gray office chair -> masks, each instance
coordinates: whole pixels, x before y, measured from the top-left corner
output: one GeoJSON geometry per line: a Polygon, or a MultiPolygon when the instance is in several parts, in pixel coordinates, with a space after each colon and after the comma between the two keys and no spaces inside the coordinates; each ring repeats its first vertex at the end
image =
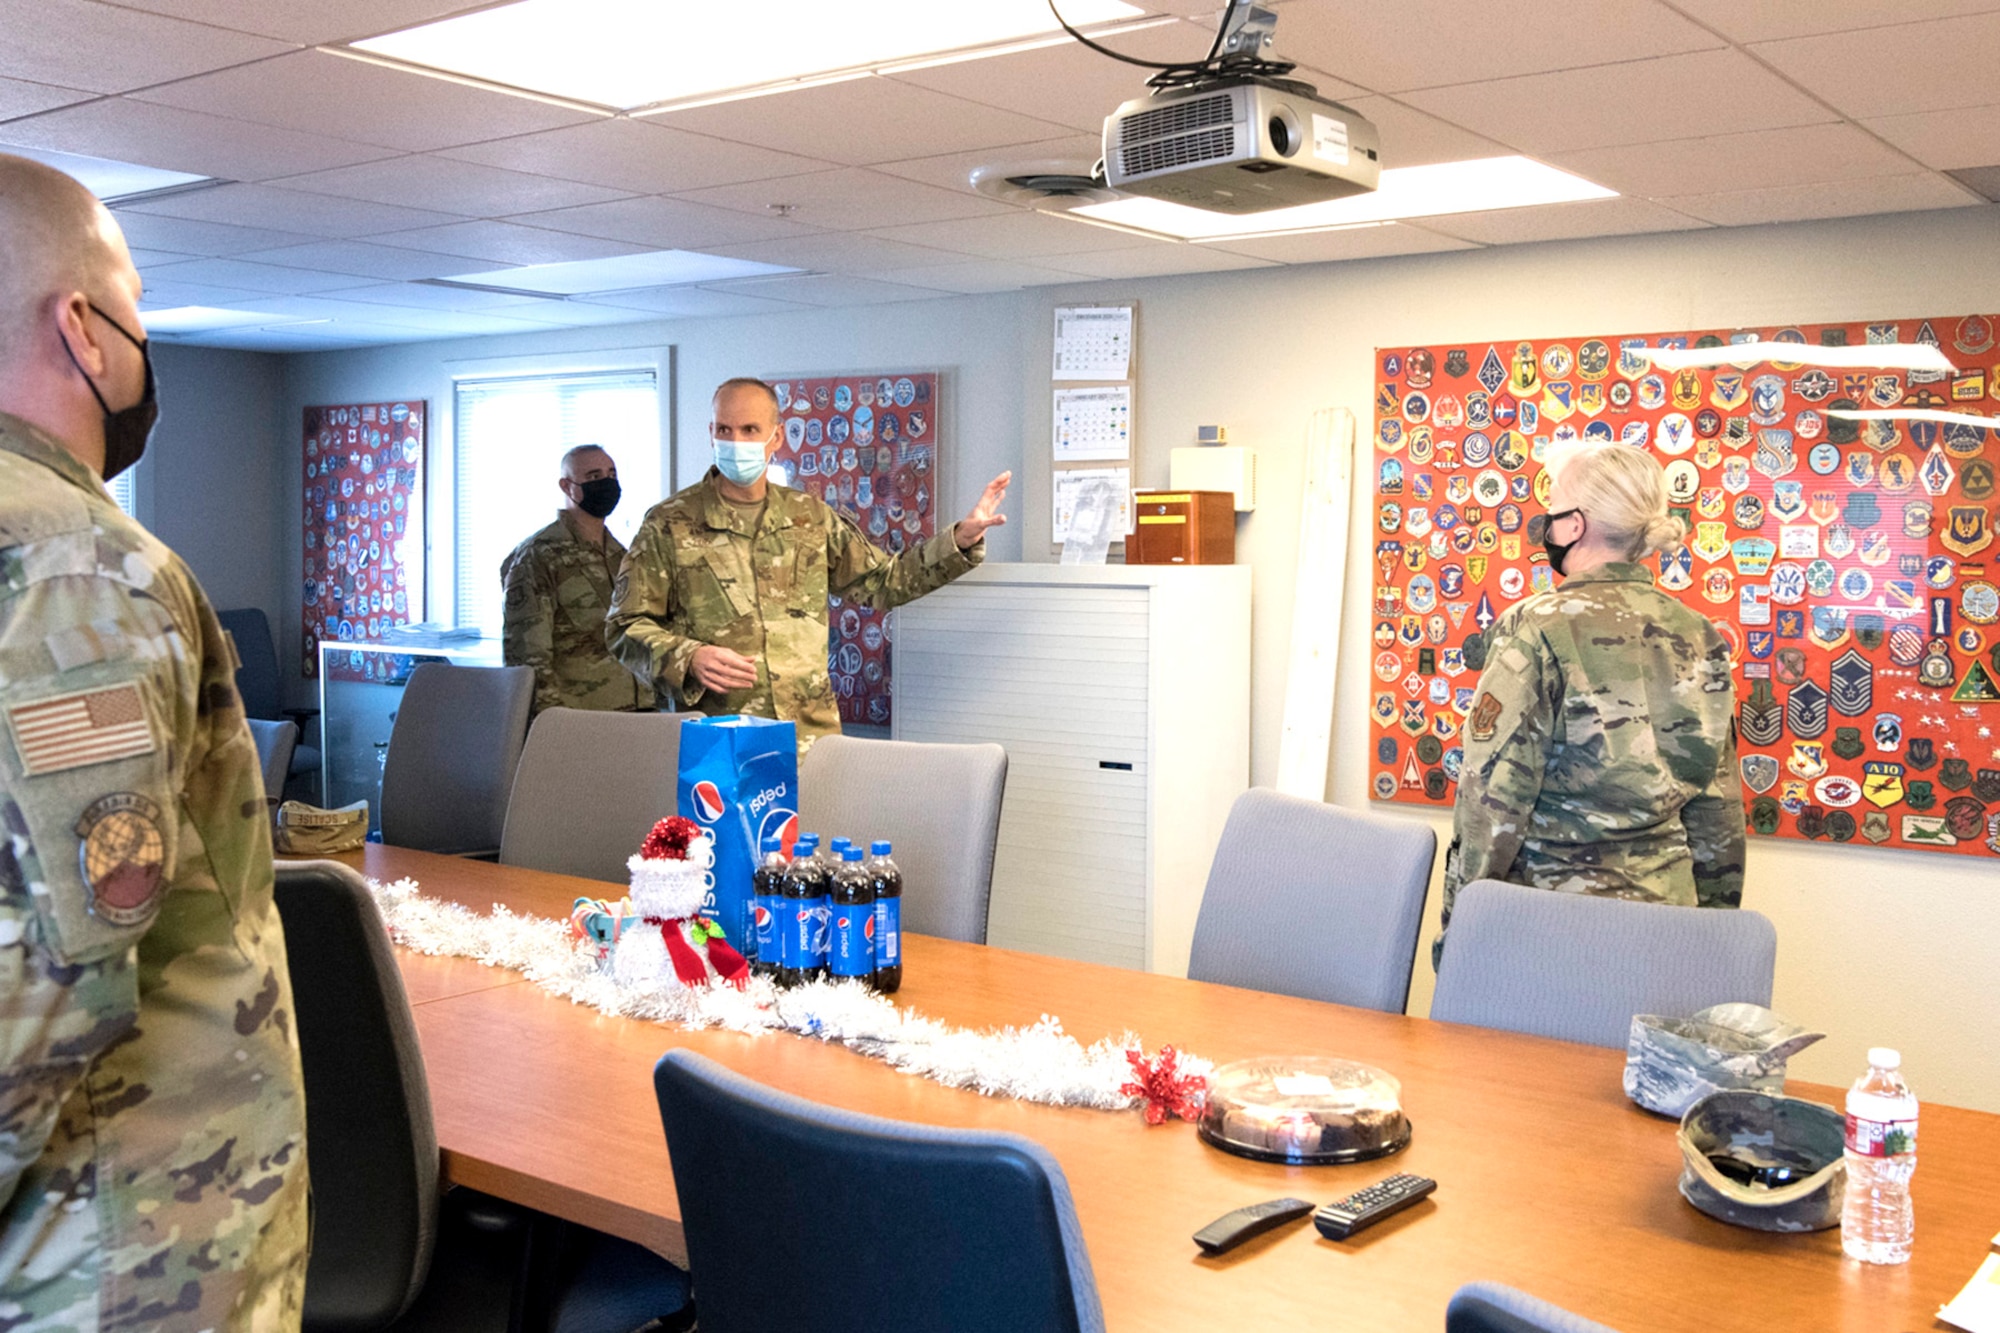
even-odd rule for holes
{"type": "Polygon", "coordinates": [[[381,827],[384,844],[452,854],[491,855],[500,846],[510,792],[525,737],[533,686],[532,668],[487,668],[425,663],[411,672],[392,730],[382,777],[381,827]]]}
{"type": "Polygon", "coordinates": [[[318,715],[316,708],[290,709],[282,707],[282,684],[271,630],[265,613],[257,607],[218,611],[218,620],[234,641],[240,664],[234,678],[247,718],[261,720],[289,719],[296,732],[286,775],[298,796],[316,791],[321,759],[316,729],[311,725],[318,715]]]}
{"type": "Polygon", "coordinates": [[[872,740],[835,735],[817,740],[800,765],[800,830],[863,840],[889,839],[904,885],[902,925],[909,932],[977,943],[985,943],[994,854],[1007,770],[1007,752],[997,744],[956,745],[872,740]]]}
{"type": "Polygon", "coordinates": [[[1446,1310],[1445,1333],[1617,1333],[1609,1327],[1574,1314],[1518,1290],[1497,1283],[1477,1282],[1462,1286],[1453,1296],[1446,1310]]]}
{"type": "Polygon", "coordinates": [[[519,760],[500,845],[500,863],[612,882],[628,880],[627,862],[657,820],[675,813],[679,739],[682,722],[695,714],[640,714],[553,708],[535,717],[519,760]]]}
{"type": "Polygon", "coordinates": [[[1776,953],[1775,929],[1767,918],[1753,911],[1670,906],[1531,888],[1482,879],[1460,889],[1442,952],[1430,1017],[1622,1049],[1627,1045],[1631,1017],[1639,1012],[1683,1016],[1724,1001],[1770,1004],[1776,953]]]}
{"type": "Polygon", "coordinates": [[[248,717],[247,722],[257,749],[266,798],[273,803],[281,803],[299,733],[297,726],[292,721],[274,721],[248,717]]]}
{"type": "Polygon", "coordinates": [[[1211,867],[1193,937],[1189,978],[1401,1014],[1405,1005],[1437,838],[1428,825],[1284,795],[1265,788],[1243,792],[1232,807],[1211,867]]]}

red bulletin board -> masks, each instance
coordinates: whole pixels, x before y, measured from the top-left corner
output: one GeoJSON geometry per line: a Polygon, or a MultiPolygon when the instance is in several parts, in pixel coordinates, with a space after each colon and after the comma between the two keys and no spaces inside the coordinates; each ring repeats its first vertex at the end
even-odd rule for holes
{"type": "Polygon", "coordinates": [[[1825,415],[1830,408],[1927,407],[1986,415],[2000,412],[2000,314],[1880,322],[1378,349],[1376,371],[1371,790],[1377,799],[1449,806],[1463,755],[1458,736],[1478,682],[1476,634],[1508,607],[1554,584],[1539,538],[1549,483],[1542,464],[1550,446],[1573,439],[1609,439],[1652,450],[1667,469],[1670,503],[1690,528],[1687,545],[1656,560],[1657,584],[1714,622],[1734,646],[1741,778],[1753,833],[1980,855],[2000,854],[2000,614],[1993,432],[1973,426],[1909,421],[1843,422],[1825,415]],[[1724,345],[1749,338],[1834,346],[1921,340],[1941,347],[1956,373],[1822,370],[1770,359],[1675,373],[1657,371],[1628,348],[1724,345]]]}
{"type": "Polygon", "coordinates": [[[422,618],[422,483],[427,406],[423,400],[308,407],[303,414],[304,504],[303,674],[316,675],[319,641],[366,642],[380,639],[383,629],[422,618]]]}
{"type": "MultiPolygon", "coordinates": [[[[936,534],[935,506],[939,461],[939,374],[934,371],[822,377],[775,377],[768,379],[778,393],[784,441],[773,461],[786,472],[785,484],[810,492],[855,521],[873,543],[898,554],[936,534]]],[[[885,614],[830,598],[829,672],[843,722],[888,726],[892,712],[891,648],[885,614]]]]}

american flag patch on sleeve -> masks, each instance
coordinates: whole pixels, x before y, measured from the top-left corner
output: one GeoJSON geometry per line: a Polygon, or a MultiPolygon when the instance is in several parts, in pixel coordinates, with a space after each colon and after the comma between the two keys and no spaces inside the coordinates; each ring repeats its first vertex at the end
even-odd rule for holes
{"type": "Polygon", "coordinates": [[[151,753],[156,747],[137,684],[126,684],[17,705],[6,711],[25,776],[36,776],[151,753]]]}

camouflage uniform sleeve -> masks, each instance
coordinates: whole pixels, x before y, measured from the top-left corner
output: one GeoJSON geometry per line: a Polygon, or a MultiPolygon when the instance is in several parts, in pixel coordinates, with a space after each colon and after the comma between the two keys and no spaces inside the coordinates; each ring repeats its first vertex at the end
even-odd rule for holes
{"type": "Polygon", "coordinates": [[[504,600],[503,623],[503,660],[507,666],[530,666],[534,671],[535,686],[531,710],[536,713],[562,704],[554,660],[555,599],[532,552],[525,552],[509,560],[502,569],[504,600]]]}
{"type": "Polygon", "coordinates": [[[1454,813],[1455,859],[1448,859],[1448,888],[1482,878],[1505,879],[1512,869],[1540,794],[1553,731],[1552,689],[1538,644],[1531,638],[1507,635],[1491,648],[1465,728],[1464,757],[1454,813]]]}
{"type": "Polygon", "coordinates": [[[176,663],[145,656],[124,589],[83,576],[32,582],[10,598],[0,589],[0,814],[0,946],[0,1122],[0,1208],[11,1209],[24,1172],[35,1165],[55,1130],[60,1111],[98,1057],[135,1034],[139,1002],[136,946],[159,912],[165,869],[177,864],[181,749],[172,734],[176,663]],[[74,739],[65,744],[55,736],[66,726],[74,739]]]}
{"type": "Polygon", "coordinates": [[[1681,817],[1688,841],[1699,907],[1740,907],[1746,851],[1745,819],[1736,747],[1735,728],[1732,719],[1715,772],[1708,786],[1682,806],[1681,817]]]}
{"type": "Polygon", "coordinates": [[[827,509],[828,586],[833,594],[867,607],[884,610],[904,604],[942,587],[983,562],[985,550],[984,537],[969,551],[962,551],[955,542],[955,524],[898,556],[872,544],[851,519],[837,510],[827,509]]]}
{"type": "Polygon", "coordinates": [[[703,641],[671,630],[676,610],[674,603],[674,543],[663,519],[656,514],[644,520],[623,560],[614,587],[605,630],[607,648],[631,673],[663,695],[671,692],[685,708],[695,706],[706,692],[689,673],[690,660],[703,641]]]}

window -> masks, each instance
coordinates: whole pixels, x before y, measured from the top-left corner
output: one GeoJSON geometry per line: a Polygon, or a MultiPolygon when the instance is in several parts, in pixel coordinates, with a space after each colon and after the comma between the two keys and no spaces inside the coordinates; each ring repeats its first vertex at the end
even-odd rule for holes
{"type": "Polygon", "coordinates": [[[623,499],[606,524],[616,538],[628,544],[646,510],[662,497],[658,393],[654,371],[642,371],[459,381],[455,398],[454,497],[456,621],[499,636],[502,623],[501,561],[519,542],[552,521],[563,500],[557,485],[562,454],[578,444],[601,445],[617,464],[623,499]]]}
{"type": "Polygon", "coordinates": [[[128,516],[136,517],[135,511],[136,497],[135,479],[136,469],[129,467],[107,483],[107,488],[116,505],[128,516]]]}

